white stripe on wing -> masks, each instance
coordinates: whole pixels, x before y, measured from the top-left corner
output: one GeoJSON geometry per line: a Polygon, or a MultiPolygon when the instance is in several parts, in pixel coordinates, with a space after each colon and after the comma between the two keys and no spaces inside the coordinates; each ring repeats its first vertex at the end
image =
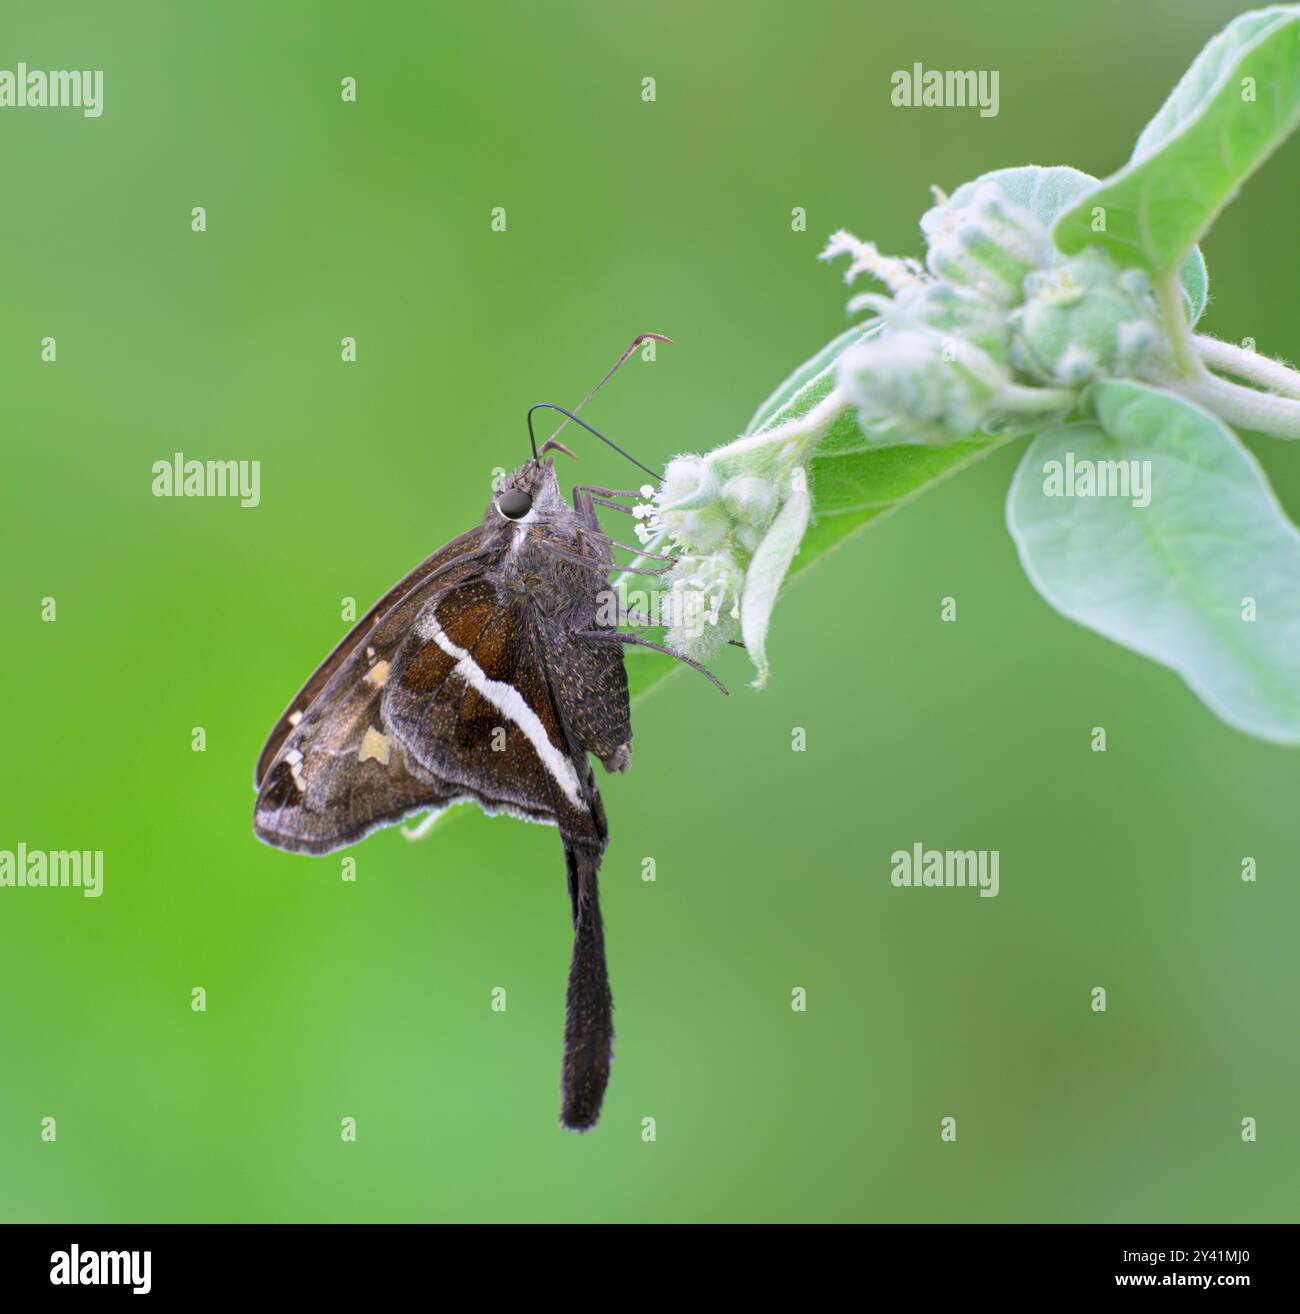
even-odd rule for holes
{"type": "Polygon", "coordinates": [[[512,684],[490,679],[469,653],[454,643],[431,612],[417,627],[420,634],[435,643],[457,663],[452,671],[490,703],[524,733],[546,769],[573,805],[580,808],[584,806],[578,777],[570,757],[555,747],[537,715],[512,684]]]}

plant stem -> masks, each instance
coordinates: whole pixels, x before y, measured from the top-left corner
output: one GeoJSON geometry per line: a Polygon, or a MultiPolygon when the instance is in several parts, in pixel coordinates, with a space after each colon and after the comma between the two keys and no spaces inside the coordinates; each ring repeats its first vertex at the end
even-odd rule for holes
{"type": "Polygon", "coordinates": [[[1166,377],[1158,381],[1162,386],[1204,407],[1232,425],[1282,439],[1300,439],[1300,401],[1238,385],[1200,370],[1196,374],[1166,377]]]}
{"type": "Polygon", "coordinates": [[[848,397],[838,388],[833,388],[827,396],[805,413],[775,428],[763,430],[756,434],[743,436],[710,454],[731,457],[739,453],[770,447],[776,450],[791,442],[797,442],[802,450],[817,443],[850,405],[848,397]]]}
{"type": "Polygon", "coordinates": [[[1277,362],[1262,360],[1254,354],[1207,337],[1192,337],[1183,313],[1181,288],[1174,274],[1160,280],[1157,287],[1167,338],[1172,351],[1175,373],[1160,379],[1160,385],[1201,405],[1232,425],[1284,439],[1300,439],[1300,377],[1277,362]],[[1287,395],[1260,391],[1211,375],[1206,368],[1207,363],[1234,373],[1244,378],[1276,387],[1287,395]]]}
{"type": "Polygon", "coordinates": [[[995,400],[1000,415],[1011,418],[1030,418],[1058,412],[1064,414],[1072,409],[1077,399],[1077,393],[1066,389],[1019,385],[1014,383],[1003,386],[995,400]]]}
{"type": "Polygon", "coordinates": [[[1182,289],[1176,273],[1171,273],[1157,282],[1157,292],[1167,339],[1172,350],[1173,360],[1178,373],[1186,375],[1195,375],[1202,372],[1203,368],[1195,349],[1185,316],[1182,289]]]}
{"type": "Polygon", "coordinates": [[[1213,369],[1224,372],[1284,396],[1300,399],[1300,373],[1278,361],[1237,345],[1202,335],[1195,335],[1193,341],[1203,363],[1213,369]]]}

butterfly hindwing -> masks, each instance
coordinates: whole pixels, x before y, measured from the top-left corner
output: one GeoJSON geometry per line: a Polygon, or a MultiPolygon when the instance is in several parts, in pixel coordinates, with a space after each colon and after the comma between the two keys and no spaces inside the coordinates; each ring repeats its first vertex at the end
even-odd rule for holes
{"type": "Polygon", "coordinates": [[[427,603],[393,661],[383,696],[383,717],[395,738],[424,771],[472,796],[490,811],[502,810],[557,825],[568,840],[604,846],[593,779],[582,745],[571,734],[552,694],[550,658],[528,596],[481,576],[445,588],[427,603]]]}
{"type": "Polygon", "coordinates": [[[630,762],[632,732],[626,668],[619,643],[576,636],[562,621],[543,616],[539,622],[542,642],[547,655],[547,671],[553,700],[568,730],[584,750],[595,754],[608,771],[626,771],[630,762]]]}

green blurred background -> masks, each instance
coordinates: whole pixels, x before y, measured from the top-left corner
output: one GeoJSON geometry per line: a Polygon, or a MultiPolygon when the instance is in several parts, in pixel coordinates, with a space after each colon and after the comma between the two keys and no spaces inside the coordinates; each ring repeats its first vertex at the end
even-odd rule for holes
{"type": "MultiPolygon", "coordinates": [[[[1297,756],[1224,728],[1172,674],[1058,618],[1026,583],[1002,520],[1015,451],[1001,452],[850,543],[789,590],[774,619],[770,690],[753,694],[740,651],[721,663],[730,701],[687,672],[637,706],[635,769],[603,786],[613,837],[603,873],[619,1050],[601,1127],[580,1139],[555,1124],[570,915],[553,831],[469,814],[417,846],[386,830],[353,851],[359,871],[266,849],[250,836],[253,761],[282,704],[341,633],[340,599],[361,605],[483,512],[493,469],[523,459],[527,404],[577,401],[636,330],[678,339],[602,392],[590,416],[649,463],[729,439],[781,377],[843,326],[844,286],[814,255],[837,226],[914,255],[928,187],[1027,162],[1112,171],[1195,52],[1238,8],[1209,0],[945,3],[371,4],[7,4],[0,67],[104,68],[105,112],[2,111],[4,707],[0,847],[105,849],[105,894],[0,889],[0,1218],[23,1220],[1217,1220],[1297,1218],[1297,756]],[[914,844],[1001,850],[1001,895],[892,889],[889,853],[914,844]],[[913,62],[1001,71],[1001,114],[891,108],[888,74],[913,62]],[[173,454],[261,460],[262,505],[152,497],[150,465],[173,454]],[[957,597],[959,623],[939,623],[943,596],[957,597]],[[358,363],[339,362],[342,336],[358,338],[358,363]],[[1092,726],[1107,727],[1109,752],[1089,751],[1092,726]]],[[[1207,329],[1299,357],[1294,141],[1249,187],[1205,245],[1213,283],[1207,329]]],[[[1300,449],[1259,444],[1281,498],[1300,517],[1300,449]]],[[[590,441],[575,474],[625,483],[628,469],[590,441]]]]}

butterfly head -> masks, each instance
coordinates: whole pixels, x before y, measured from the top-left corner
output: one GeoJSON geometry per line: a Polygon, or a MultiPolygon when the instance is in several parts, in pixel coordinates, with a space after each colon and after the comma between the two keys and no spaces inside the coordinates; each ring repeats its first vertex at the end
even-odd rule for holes
{"type": "Polygon", "coordinates": [[[487,513],[489,521],[523,524],[549,519],[564,503],[551,459],[530,459],[502,480],[487,513]]]}

